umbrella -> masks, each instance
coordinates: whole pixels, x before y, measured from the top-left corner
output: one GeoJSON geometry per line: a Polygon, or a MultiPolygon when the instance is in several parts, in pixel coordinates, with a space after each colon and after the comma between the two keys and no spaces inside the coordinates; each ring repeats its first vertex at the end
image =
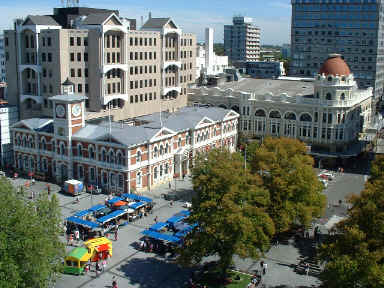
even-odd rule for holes
{"type": "Polygon", "coordinates": [[[127,205],[127,202],[123,201],[119,200],[121,201],[119,201],[115,203],[114,202],[114,206],[118,207],[127,205]]]}

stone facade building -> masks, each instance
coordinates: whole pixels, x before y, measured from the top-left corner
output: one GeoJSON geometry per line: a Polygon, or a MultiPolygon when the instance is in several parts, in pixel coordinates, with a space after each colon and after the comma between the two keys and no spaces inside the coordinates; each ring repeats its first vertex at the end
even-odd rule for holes
{"type": "Polygon", "coordinates": [[[248,79],[234,85],[246,85],[246,81],[257,81],[258,86],[252,86],[249,90],[243,91],[239,88],[234,89],[204,88],[195,90],[189,98],[191,103],[202,103],[237,110],[241,114],[239,130],[250,137],[262,138],[268,135],[278,137],[278,136],[297,138],[307,143],[313,147],[332,152],[339,152],[347,150],[351,144],[357,140],[359,134],[369,127],[373,117],[371,108],[373,88],[359,89],[347,64],[341,59],[340,55],[330,55],[328,60],[324,63],[315,79],[311,81],[265,80],[248,79]]]}

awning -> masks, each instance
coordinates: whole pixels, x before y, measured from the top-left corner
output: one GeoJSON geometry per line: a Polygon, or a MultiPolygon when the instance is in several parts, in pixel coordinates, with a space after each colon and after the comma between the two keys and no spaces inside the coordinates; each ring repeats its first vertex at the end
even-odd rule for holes
{"type": "Polygon", "coordinates": [[[149,230],[153,231],[157,231],[156,232],[161,230],[163,228],[167,226],[169,224],[162,222],[158,222],[160,223],[157,223],[153,225],[149,228],[149,230]]]}
{"type": "Polygon", "coordinates": [[[123,198],[130,199],[138,201],[149,202],[147,203],[152,202],[154,201],[150,198],[134,194],[130,194],[126,193],[127,194],[122,194],[121,197],[123,198]]]}
{"type": "Polygon", "coordinates": [[[110,248],[109,244],[103,244],[98,246],[97,246],[96,250],[98,251],[96,252],[100,252],[109,250],[110,248]]]}
{"type": "Polygon", "coordinates": [[[123,200],[123,199],[119,197],[115,197],[112,199],[107,201],[108,203],[108,204],[112,205],[119,201],[123,200]]]}
{"type": "Polygon", "coordinates": [[[92,213],[92,211],[88,210],[82,210],[84,211],[80,211],[74,214],[74,216],[79,217],[83,217],[92,213]]]}
{"type": "Polygon", "coordinates": [[[147,230],[145,230],[141,232],[142,234],[154,239],[160,240],[166,242],[172,243],[176,243],[180,242],[180,239],[174,236],[164,234],[153,231],[147,230]]]}
{"type": "Polygon", "coordinates": [[[193,230],[193,228],[197,227],[197,224],[193,224],[191,225],[187,225],[183,227],[185,228],[181,230],[174,235],[175,237],[182,238],[184,237],[193,230]]]}
{"type": "Polygon", "coordinates": [[[93,229],[99,227],[99,224],[79,218],[72,216],[66,219],[67,222],[70,222],[79,225],[89,228],[93,229]]]}
{"type": "Polygon", "coordinates": [[[135,209],[135,210],[140,208],[146,205],[146,202],[136,202],[134,203],[129,205],[130,208],[135,209]]]}
{"type": "Polygon", "coordinates": [[[190,214],[190,211],[187,210],[183,210],[179,212],[174,215],[175,216],[186,216],[186,217],[190,216],[191,212],[190,214]]]}
{"type": "Polygon", "coordinates": [[[127,202],[119,200],[119,201],[116,202],[112,205],[116,207],[125,206],[127,205],[127,202]]]}
{"type": "Polygon", "coordinates": [[[127,213],[126,211],[120,210],[116,210],[105,216],[98,218],[97,221],[98,222],[103,224],[112,220],[118,217],[127,213]]]}
{"type": "Polygon", "coordinates": [[[168,219],[167,222],[168,223],[173,225],[176,224],[176,223],[181,221],[187,217],[184,215],[180,215],[182,216],[174,216],[168,219]]]}
{"type": "Polygon", "coordinates": [[[106,206],[102,204],[99,204],[94,206],[87,210],[94,212],[95,212],[102,209],[106,207],[106,206]]]}

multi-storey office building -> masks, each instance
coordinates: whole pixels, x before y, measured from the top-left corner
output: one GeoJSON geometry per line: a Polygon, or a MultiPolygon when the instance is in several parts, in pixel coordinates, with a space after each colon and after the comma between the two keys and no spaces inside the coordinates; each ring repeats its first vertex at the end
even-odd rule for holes
{"type": "Polygon", "coordinates": [[[348,1],[330,0],[292,0],[292,23],[291,30],[292,60],[290,74],[299,75],[314,76],[321,65],[330,53],[339,53],[343,55],[355,77],[355,79],[360,87],[374,87],[374,95],[376,99],[383,95],[384,73],[384,33],[382,20],[384,16],[384,12],[381,0],[353,0],[348,1]]]}
{"type": "Polygon", "coordinates": [[[253,25],[253,19],[249,17],[233,17],[233,25],[224,25],[224,43],[225,55],[233,62],[258,61],[260,56],[260,29],[253,25]]]}
{"type": "Polygon", "coordinates": [[[136,25],[135,21],[119,17],[117,11],[80,8],[56,8],[53,16],[29,16],[23,21],[16,21],[15,30],[5,30],[5,49],[7,72],[11,76],[8,86],[10,104],[19,106],[21,119],[44,116],[52,116],[52,102],[48,101],[51,96],[61,94],[61,84],[67,80],[75,84],[75,92],[88,98],[86,102],[87,118],[95,118],[105,116],[110,112],[115,120],[119,120],[156,112],[160,109],[171,111],[186,105],[188,84],[195,82],[195,66],[196,40],[194,34],[186,34],[169,18],[151,18],[138,30],[132,30],[136,25]]]}
{"type": "Polygon", "coordinates": [[[204,152],[215,147],[226,147],[232,152],[236,150],[238,114],[234,111],[211,107],[209,108],[185,107],[174,113],[162,113],[162,119],[156,115],[139,117],[141,126],[131,126],[118,123],[111,123],[105,127],[85,123],[85,97],[81,95],[71,94],[51,97],[53,118],[37,118],[22,120],[12,126],[12,133],[14,148],[14,166],[19,172],[43,174],[54,179],[58,182],[74,178],[89,184],[99,185],[109,192],[126,193],[135,190],[150,189],[161,183],[168,182],[175,177],[181,177],[189,172],[189,168],[196,153],[204,152]]]}

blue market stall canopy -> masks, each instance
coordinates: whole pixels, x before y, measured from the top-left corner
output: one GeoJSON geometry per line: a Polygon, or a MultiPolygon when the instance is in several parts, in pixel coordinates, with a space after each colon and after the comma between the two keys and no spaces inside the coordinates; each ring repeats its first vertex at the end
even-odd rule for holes
{"type": "Polygon", "coordinates": [[[74,214],[75,217],[83,217],[92,213],[92,211],[88,210],[84,210],[80,211],[74,214]]]}
{"type": "Polygon", "coordinates": [[[108,204],[112,205],[117,202],[120,201],[121,201],[124,199],[119,197],[115,197],[112,199],[107,201],[108,203],[108,204]]]}
{"type": "Polygon", "coordinates": [[[188,225],[182,230],[181,230],[175,234],[174,235],[175,237],[182,238],[184,237],[193,230],[193,228],[197,227],[197,224],[191,224],[193,225],[188,225]]]}
{"type": "Polygon", "coordinates": [[[140,208],[146,205],[146,202],[136,202],[134,203],[129,205],[130,208],[135,209],[135,210],[140,208]]]}
{"type": "Polygon", "coordinates": [[[99,218],[97,220],[98,222],[103,224],[112,220],[122,215],[127,213],[126,211],[120,210],[116,210],[107,215],[99,218]]]}
{"type": "Polygon", "coordinates": [[[68,222],[69,222],[89,228],[94,229],[99,227],[99,224],[89,221],[84,220],[73,216],[70,217],[65,220],[68,222]]]}
{"type": "Polygon", "coordinates": [[[151,238],[163,241],[172,243],[176,243],[180,242],[180,239],[174,236],[164,234],[153,231],[147,230],[145,230],[141,233],[151,238]]]}
{"type": "Polygon", "coordinates": [[[102,204],[97,204],[99,205],[96,205],[92,207],[89,209],[88,210],[92,212],[95,212],[100,210],[106,208],[106,206],[102,204]]]}
{"type": "Polygon", "coordinates": [[[135,200],[136,201],[147,202],[149,203],[154,201],[150,198],[138,195],[133,194],[129,194],[125,193],[127,194],[122,194],[121,197],[127,199],[135,200]]]}
{"type": "Polygon", "coordinates": [[[158,222],[160,223],[157,223],[153,225],[149,228],[149,230],[158,232],[159,231],[163,228],[167,226],[168,226],[168,224],[163,222],[158,222]]]}
{"type": "Polygon", "coordinates": [[[172,225],[175,225],[176,223],[181,221],[187,217],[184,215],[180,215],[182,216],[174,216],[168,219],[167,222],[168,223],[172,225]]]}

